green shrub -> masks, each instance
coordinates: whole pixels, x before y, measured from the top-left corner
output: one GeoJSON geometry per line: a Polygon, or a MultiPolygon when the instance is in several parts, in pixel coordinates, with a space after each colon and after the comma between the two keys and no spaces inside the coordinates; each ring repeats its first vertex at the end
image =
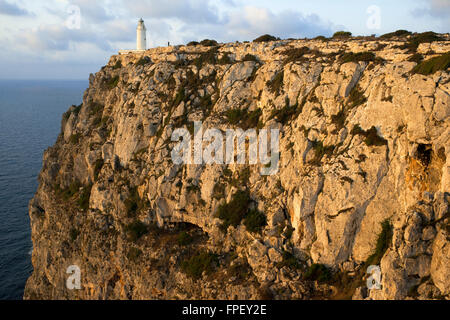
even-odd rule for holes
{"type": "Polygon", "coordinates": [[[324,146],[322,141],[313,141],[312,143],[312,147],[315,153],[314,158],[315,159],[311,160],[311,164],[319,165],[321,162],[324,156],[326,155],[330,156],[334,152],[335,148],[335,146],[324,146]]]}
{"type": "Polygon", "coordinates": [[[282,255],[282,261],[276,265],[278,266],[276,267],[281,268],[286,267],[292,269],[299,269],[302,267],[301,266],[296,257],[290,252],[283,250],[282,255]]]}
{"type": "Polygon", "coordinates": [[[195,41],[189,41],[191,42],[187,43],[187,46],[195,46],[199,45],[199,42],[195,41]]]}
{"type": "Polygon", "coordinates": [[[77,134],[72,134],[69,139],[69,142],[76,145],[77,144],[79,143],[81,136],[81,134],[79,133],[75,133],[77,134]]]}
{"type": "Polygon", "coordinates": [[[200,102],[199,106],[202,110],[204,112],[205,116],[210,113],[214,104],[214,103],[212,100],[212,99],[211,95],[207,94],[204,95],[204,96],[200,98],[200,102]]]}
{"type": "Polygon", "coordinates": [[[177,237],[177,241],[180,246],[186,246],[192,243],[194,239],[192,239],[194,238],[187,233],[188,232],[183,231],[179,233],[177,237]]]}
{"type": "Polygon", "coordinates": [[[423,60],[424,59],[422,55],[418,53],[413,54],[409,59],[408,57],[408,61],[413,62],[417,62],[415,63],[420,64],[423,60]]]}
{"type": "Polygon", "coordinates": [[[72,113],[75,113],[73,114],[78,115],[81,109],[82,105],[83,104],[81,104],[77,106],[73,105],[71,107],[68,111],[63,114],[63,118],[66,122],[67,121],[72,113]]]}
{"type": "Polygon", "coordinates": [[[186,191],[189,193],[193,193],[200,192],[200,188],[199,186],[194,184],[191,184],[186,187],[186,191]]]}
{"type": "Polygon", "coordinates": [[[65,201],[67,201],[75,196],[79,191],[82,186],[78,181],[75,181],[70,184],[68,188],[64,189],[61,188],[59,184],[55,184],[54,188],[55,192],[56,195],[61,198],[65,201]]]}
{"type": "Polygon", "coordinates": [[[262,110],[259,108],[255,109],[255,110],[248,112],[246,117],[242,120],[242,127],[243,129],[256,128],[261,128],[262,126],[262,122],[261,124],[260,119],[262,115],[262,110]]]}
{"type": "Polygon", "coordinates": [[[418,34],[413,36],[412,39],[413,41],[417,41],[419,43],[430,43],[436,41],[440,41],[444,40],[441,36],[434,32],[429,31],[427,32],[420,33],[418,34]]]}
{"type": "Polygon", "coordinates": [[[242,283],[248,281],[252,273],[252,269],[250,265],[249,265],[247,261],[243,261],[245,262],[240,262],[236,263],[229,267],[228,272],[227,272],[230,277],[234,277],[235,278],[235,282],[242,283]]]}
{"type": "Polygon", "coordinates": [[[197,255],[193,256],[187,260],[182,262],[181,267],[184,272],[189,276],[195,279],[199,279],[205,271],[206,274],[211,274],[215,269],[218,264],[218,259],[216,255],[210,252],[202,252],[197,255]]]}
{"type": "Polygon", "coordinates": [[[86,186],[81,190],[79,198],[77,202],[81,210],[86,211],[88,208],[89,210],[89,204],[92,187],[92,183],[91,185],[86,186]]]}
{"type": "Polygon", "coordinates": [[[77,106],[76,105],[73,111],[74,114],[78,115],[81,110],[82,106],[82,104],[81,104],[77,106]]]}
{"type": "Polygon", "coordinates": [[[378,135],[378,131],[377,130],[374,126],[369,129],[368,131],[364,131],[359,125],[355,125],[351,132],[352,135],[360,135],[364,137],[364,141],[367,146],[380,146],[387,145],[387,140],[386,140],[378,135]]]}
{"type": "Polygon", "coordinates": [[[264,34],[266,35],[263,35],[253,40],[253,42],[267,42],[280,40],[279,38],[272,36],[268,34],[264,34]]]}
{"type": "Polygon", "coordinates": [[[101,104],[96,102],[93,102],[89,104],[89,114],[90,116],[94,116],[101,117],[101,113],[102,113],[104,109],[104,105],[101,104]]]}
{"type": "Polygon", "coordinates": [[[150,62],[151,61],[149,57],[143,57],[139,59],[135,64],[135,66],[144,66],[150,62]]]}
{"type": "Polygon", "coordinates": [[[260,118],[262,114],[262,110],[259,108],[256,109],[250,112],[247,112],[245,117],[243,118],[241,122],[242,124],[242,128],[245,129],[261,127],[260,118]]]}
{"type": "Polygon", "coordinates": [[[225,116],[230,124],[235,125],[239,125],[241,128],[246,130],[250,128],[255,128],[259,127],[260,123],[259,121],[262,114],[262,110],[258,108],[250,112],[246,109],[230,109],[225,112],[225,116]]]}
{"type": "Polygon", "coordinates": [[[283,86],[284,80],[284,71],[282,70],[276,74],[274,78],[266,83],[271,93],[279,95],[281,90],[283,86]]]}
{"type": "Polygon", "coordinates": [[[148,233],[148,229],[147,225],[138,220],[135,221],[125,226],[125,231],[129,240],[135,242],[141,238],[143,236],[148,233]]]}
{"type": "Polygon", "coordinates": [[[232,177],[233,173],[230,169],[226,167],[225,169],[224,167],[223,174],[224,176],[228,178],[232,177]]]}
{"type": "Polygon", "coordinates": [[[213,46],[217,46],[218,44],[218,42],[214,40],[206,39],[205,39],[200,42],[200,45],[205,46],[209,46],[209,47],[213,46]]]}
{"type": "Polygon", "coordinates": [[[267,224],[266,217],[263,213],[255,209],[253,209],[249,211],[244,220],[244,224],[247,230],[254,233],[259,233],[263,227],[267,224]]]}
{"type": "Polygon", "coordinates": [[[352,37],[352,33],[350,32],[343,31],[339,31],[334,33],[333,38],[348,38],[352,37]]]}
{"type": "Polygon", "coordinates": [[[217,217],[221,219],[223,222],[221,226],[221,230],[225,232],[230,225],[235,227],[238,226],[245,217],[249,210],[249,206],[251,199],[248,191],[238,191],[232,196],[232,200],[228,203],[220,205],[217,212],[217,217]]]}
{"type": "Polygon", "coordinates": [[[416,51],[420,44],[425,43],[430,43],[436,41],[441,41],[444,39],[437,34],[433,32],[423,32],[425,33],[421,33],[413,35],[406,44],[400,47],[402,49],[408,49],[408,52],[416,52],[416,51]]]}
{"type": "Polygon", "coordinates": [[[320,283],[327,283],[332,280],[332,274],[331,272],[325,265],[321,264],[312,264],[304,275],[304,279],[307,280],[313,281],[317,281],[320,283]]]}
{"type": "Polygon", "coordinates": [[[139,257],[143,254],[142,250],[138,249],[140,248],[131,247],[128,251],[127,256],[128,260],[135,262],[137,261],[139,257]]]}
{"type": "Polygon", "coordinates": [[[213,47],[215,48],[213,48],[206,52],[201,53],[198,57],[194,59],[192,63],[199,69],[201,69],[204,65],[208,64],[215,65],[217,62],[217,48],[213,47]]]}
{"type": "Polygon", "coordinates": [[[412,71],[413,74],[431,75],[438,71],[445,70],[447,70],[450,66],[450,52],[447,52],[447,53],[424,61],[418,64],[412,71]]]}
{"type": "Polygon", "coordinates": [[[185,90],[185,88],[183,87],[181,88],[180,88],[175,97],[172,104],[173,107],[177,107],[180,103],[186,99],[185,90]]]}
{"type": "Polygon", "coordinates": [[[291,226],[289,224],[289,227],[288,225],[284,234],[286,238],[287,239],[291,239],[294,231],[295,229],[291,226]]]}
{"type": "Polygon", "coordinates": [[[239,187],[246,186],[247,186],[248,183],[250,178],[251,172],[249,167],[247,167],[245,168],[239,172],[239,180],[238,178],[239,187]]]}
{"type": "Polygon", "coordinates": [[[125,209],[128,217],[133,217],[142,207],[142,201],[139,196],[139,194],[136,187],[134,187],[130,189],[130,190],[128,198],[124,200],[125,209]]]}
{"type": "Polygon", "coordinates": [[[100,126],[102,120],[101,116],[97,116],[93,118],[92,125],[94,127],[100,127],[100,126]]]}
{"type": "Polygon", "coordinates": [[[337,131],[338,130],[340,130],[345,126],[346,118],[346,113],[344,108],[340,108],[342,109],[335,115],[333,115],[331,116],[332,124],[333,122],[336,126],[337,131]]]}
{"type": "Polygon", "coordinates": [[[382,230],[377,239],[377,243],[376,245],[375,252],[369,257],[365,263],[367,267],[371,265],[378,265],[381,261],[382,258],[389,247],[392,241],[393,233],[393,227],[388,219],[382,222],[382,230]]]}
{"type": "Polygon", "coordinates": [[[258,60],[256,56],[250,54],[246,54],[243,58],[242,61],[251,61],[258,62],[258,60]]]}
{"type": "Polygon", "coordinates": [[[380,36],[381,39],[389,39],[393,37],[402,37],[407,36],[413,34],[409,31],[405,30],[397,30],[397,31],[385,34],[380,36]]]}
{"type": "Polygon", "coordinates": [[[72,228],[70,231],[69,236],[70,234],[70,239],[73,241],[75,241],[78,237],[80,235],[80,231],[77,229],[76,228],[72,228]]]}
{"type": "Polygon", "coordinates": [[[230,58],[228,53],[224,53],[220,59],[218,60],[218,64],[223,65],[232,64],[232,62],[231,58],[230,58]]]}
{"type": "Polygon", "coordinates": [[[110,90],[116,88],[119,83],[120,78],[118,77],[120,76],[115,76],[113,77],[107,81],[107,86],[110,90]]]}
{"type": "Polygon", "coordinates": [[[301,111],[298,107],[298,103],[292,106],[291,107],[288,98],[284,107],[280,109],[277,109],[273,110],[268,120],[275,119],[282,124],[286,124],[288,121],[294,117],[299,115],[301,111]]]}
{"type": "Polygon", "coordinates": [[[314,40],[325,41],[326,41],[329,39],[324,36],[318,36],[314,38],[314,40]]]}
{"type": "Polygon", "coordinates": [[[233,125],[237,125],[240,122],[242,114],[244,113],[244,111],[240,109],[230,109],[225,112],[225,116],[226,116],[228,122],[233,125]]]}
{"type": "Polygon", "coordinates": [[[342,63],[355,62],[366,62],[375,61],[376,57],[376,55],[372,52],[359,52],[357,53],[350,52],[343,54],[340,58],[340,62],[342,63]]]}
{"type": "Polygon", "coordinates": [[[302,47],[300,48],[292,48],[287,50],[283,52],[283,55],[286,56],[285,61],[284,59],[284,64],[287,64],[291,62],[302,61],[304,60],[304,55],[309,53],[312,51],[307,47],[302,47]]]}
{"type": "Polygon", "coordinates": [[[94,179],[97,180],[100,172],[103,167],[104,163],[104,160],[102,158],[95,160],[94,169],[94,179]]]}
{"type": "Polygon", "coordinates": [[[94,127],[102,128],[106,128],[107,126],[107,122],[109,121],[109,117],[108,116],[104,117],[102,117],[102,114],[99,114],[95,117],[94,118],[93,123],[92,123],[94,127]]]}
{"type": "Polygon", "coordinates": [[[124,201],[124,203],[126,210],[127,214],[129,217],[134,216],[138,209],[138,205],[136,201],[132,199],[128,198],[124,201]]]}
{"type": "Polygon", "coordinates": [[[213,194],[212,196],[213,198],[218,200],[222,199],[225,195],[225,186],[223,183],[219,182],[217,182],[214,186],[213,190],[213,194]]]}
{"type": "Polygon", "coordinates": [[[348,98],[348,108],[351,109],[355,107],[364,104],[366,101],[367,103],[367,99],[364,95],[364,93],[362,89],[359,85],[356,85],[351,91],[348,98]]]}
{"type": "Polygon", "coordinates": [[[122,64],[120,60],[118,60],[112,68],[114,70],[122,68],[122,64]]]}

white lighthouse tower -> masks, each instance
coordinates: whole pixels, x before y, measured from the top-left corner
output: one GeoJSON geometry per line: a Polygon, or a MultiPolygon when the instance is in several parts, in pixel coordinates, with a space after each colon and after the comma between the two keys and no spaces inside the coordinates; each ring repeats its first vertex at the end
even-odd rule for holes
{"type": "Polygon", "coordinates": [[[137,29],[137,50],[146,50],[146,45],[147,47],[146,40],[146,28],[143,20],[142,17],[139,21],[137,29]]]}

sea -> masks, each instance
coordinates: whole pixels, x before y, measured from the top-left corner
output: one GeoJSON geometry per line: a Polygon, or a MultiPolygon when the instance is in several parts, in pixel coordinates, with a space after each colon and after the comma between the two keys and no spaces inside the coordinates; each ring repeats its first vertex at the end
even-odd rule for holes
{"type": "Polygon", "coordinates": [[[88,81],[62,80],[0,80],[0,300],[22,300],[26,280],[32,273],[31,255],[32,249],[28,204],[36,192],[38,184],[37,178],[42,165],[42,158],[44,150],[55,143],[60,130],[62,115],[71,105],[79,105],[82,101],[83,94],[88,85],[88,81]]]}

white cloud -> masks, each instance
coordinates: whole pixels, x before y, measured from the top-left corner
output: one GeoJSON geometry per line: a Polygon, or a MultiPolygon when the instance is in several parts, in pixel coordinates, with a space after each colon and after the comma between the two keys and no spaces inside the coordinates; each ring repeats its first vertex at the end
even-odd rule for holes
{"type": "Polygon", "coordinates": [[[69,3],[77,6],[81,9],[82,18],[87,20],[90,23],[99,23],[107,21],[111,21],[117,17],[113,10],[109,10],[109,2],[104,0],[74,0],[69,3]]]}
{"type": "Polygon", "coordinates": [[[86,28],[78,30],[71,30],[60,24],[56,25],[42,25],[37,28],[20,33],[17,37],[17,46],[21,46],[22,51],[27,49],[33,51],[39,50],[41,54],[45,54],[48,51],[64,51],[75,50],[77,44],[84,43],[90,43],[105,51],[111,50],[107,35],[102,36],[102,34],[96,30],[95,31],[90,28],[86,28]]]}
{"type": "Polygon", "coordinates": [[[13,3],[4,0],[0,0],[0,14],[12,16],[27,16],[32,15],[30,12],[13,3]]]}
{"type": "Polygon", "coordinates": [[[234,35],[240,38],[252,39],[257,36],[268,33],[283,38],[313,37],[320,34],[329,36],[332,32],[332,24],[324,22],[315,14],[309,15],[304,15],[300,12],[296,11],[283,11],[279,13],[274,13],[266,8],[250,7],[246,7],[240,13],[230,16],[230,20],[227,26],[227,30],[230,35],[234,35]]]}
{"type": "Polygon", "coordinates": [[[430,0],[430,6],[429,13],[434,16],[448,18],[450,18],[450,1],[448,0],[430,0]]]}
{"type": "Polygon", "coordinates": [[[151,0],[137,0],[135,1],[124,1],[125,6],[135,17],[143,17],[163,19],[165,18],[172,19],[177,19],[186,22],[198,24],[205,23],[212,24],[220,22],[218,11],[219,11],[218,7],[211,0],[151,0]]]}
{"type": "Polygon", "coordinates": [[[432,17],[441,22],[441,29],[434,31],[443,32],[450,32],[450,0],[422,0],[420,7],[416,8],[412,10],[412,14],[416,17],[420,18],[425,17],[432,17]]]}

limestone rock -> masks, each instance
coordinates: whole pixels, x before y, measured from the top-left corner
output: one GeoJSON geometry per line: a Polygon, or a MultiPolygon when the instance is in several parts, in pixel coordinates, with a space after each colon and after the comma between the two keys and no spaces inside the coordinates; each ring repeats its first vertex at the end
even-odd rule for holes
{"type": "MultiPolygon", "coordinates": [[[[45,151],[38,189],[29,207],[33,245],[32,259],[34,270],[26,285],[25,299],[258,299],[272,297],[276,299],[306,299],[346,297],[357,299],[450,299],[448,226],[450,193],[450,75],[447,69],[428,76],[410,73],[417,63],[408,61],[411,55],[400,48],[406,40],[372,40],[352,38],[347,40],[287,40],[264,43],[232,43],[209,47],[200,45],[153,48],[144,52],[113,56],[105,67],[89,77],[89,86],[79,107],[72,106],[63,116],[60,135],[54,145],[45,151]],[[172,141],[172,132],[183,127],[194,140],[193,121],[201,121],[203,131],[214,129],[225,136],[226,130],[279,129],[279,168],[275,175],[261,176],[262,163],[205,164],[197,161],[208,144],[193,141],[189,163],[175,164],[171,155],[178,142],[172,141]],[[338,285],[305,278],[304,273],[311,268],[330,271],[335,277],[354,276],[350,287],[360,287],[353,293],[338,285]],[[367,263],[379,266],[382,274],[380,290],[361,286],[367,263]],[[75,264],[82,270],[82,289],[75,292],[66,289],[67,267],[75,264]],[[375,61],[342,63],[341,54],[369,51],[376,55],[375,61]],[[211,262],[198,269],[196,261],[211,262]]],[[[446,40],[422,45],[417,49],[427,59],[450,50],[449,35],[442,35],[446,40]]],[[[218,156],[227,146],[217,138],[219,147],[210,153],[218,156]]]]}

